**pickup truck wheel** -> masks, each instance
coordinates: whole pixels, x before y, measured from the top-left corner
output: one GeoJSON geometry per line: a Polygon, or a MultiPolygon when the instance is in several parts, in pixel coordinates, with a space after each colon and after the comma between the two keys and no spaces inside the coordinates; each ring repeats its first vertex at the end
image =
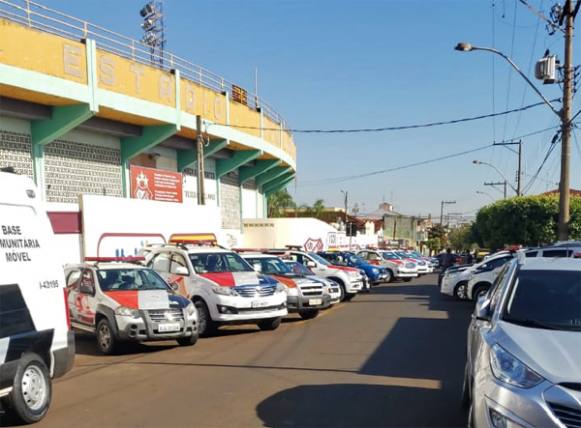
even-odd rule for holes
{"type": "Polygon", "coordinates": [[[394,275],[393,277],[393,272],[391,270],[387,269],[386,272],[386,278],[384,280],[385,283],[389,283],[393,281],[394,275]]]}
{"type": "Polygon", "coordinates": [[[22,422],[28,424],[36,422],[42,419],[48,411],[52,396],[52,389],[51,380],[45,363],[37,354],[25,354],[20,360],[17,368],[12,387],[14,387],[8,397],[9,410],[18,419],[22,422]]]}
{"type": "Polygon", "coordinates": [[[352,293],[347,293],[346,295],[345,293],[344,301],[350,301],[357,295],[352,293]]]}
{"type": "Polygon", "coordinates": [[[275,318],[271,318],[263,320],[257,322],[258,327],[262,330],[265,331],[271,331],[275,330],[280,326],[281,322],[281,317],[277,317],[275,318]]]}
{"type": "Polygon", "coordinates": [[[97,346],[100,352],[105,355],[110,355],[115,353],[118,347],[118,341],[115,336],[114,332],[107,318],[103,318],[97,323],[96,336],[97,346]]]}
{"type": "Polygon", "coordinates": [[[402,279],[404,280],[402,281],[406,282],[410,282],[412,279],[411,277],[407,277],[402,279]]]}
{"type": "Polygon", "coordinates": [[[319,310],[317,309],[310,309],[306,310],[300,310],[299,313],[300,317],[305,320],[312,319],[318,316],[319,312],[319,310]]]}
{"type": "Polygon", "coordinates": [[[188,337],[184,337],[177,339],[178,344],[181,346],[191,346],[195,345],[198,340],[198,335],[199,334],[195,333],[188,337]]]}
{"type": "Polygon", "coordinates": [[[198,313],[198,328],[199,336],[203,337],[207,337],[215,334],[218,328],[217,323],[212,320],[208,309],[206,305],[203,301],[199,300],[194,303],[198,313]]]}
{"type": "Polygon", "coordinates": [[[483,295],[488,291],[489,287],[489,285],[478,285],[474,288],[473,293],[473,300],[477,302],[481,295],[483,295]]]}

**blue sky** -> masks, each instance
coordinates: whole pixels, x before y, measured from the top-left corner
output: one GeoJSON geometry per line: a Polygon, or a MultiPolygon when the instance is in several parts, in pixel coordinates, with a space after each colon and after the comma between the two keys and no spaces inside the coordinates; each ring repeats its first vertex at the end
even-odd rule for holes
{"type": "MultiPolygon", "coordinates": [[[[560,35],[548,36],[543,23],[516,0],[489,0],[165,0],[167,49],[248,88],[254,87],[254,69],[258,67],[260,94],[284,116],[293,128],[351,128],[391,126],[444,120],[490,113],[501,111],[537,102],[538,98],[502,59],[485,52],[459,53],[452,49],[459,40],[483,46],[494,46],[510,55],[532,79],[533,64],[548,48],[562,57],[563,40],[560,35]]],[[[342,190],[349,191],[350,205],[357,203],[363,211],[372,211],[383,200],[393,203],[398,211],[411,214],[439,214],[440,200],[457,200],[449,211],[469,213],[491,200],[488,196],[476,194],[476,189],[496,198],[503,197],[499,191],[481,184],[485,181],[496,181],[501,177],[492,169],[471,164],[474,158],[495,164],[510,180],[515,178],[517,157],[507,149],[499,147],[453,159],[366,178],[337,183],[312,183],[319,180],[380,170],[450,154],[557,125],[557,117],[544,105],[520,114],[436,128],[370,134],[316,135],[294,134],[298,150],[298,179],[288,187],[298,203],[311,203],[322,197],[327,205],[342,206],[342,190]]],[[[42,3],[135,38],[141,37],[139,10],[143,2],[131,0],[46,0],[42,3]]],[[[526,185],[544,157],[554,131],[524,138],[524,181],[526,185]]],[[[538,193],[554,187],[559,178],[560,146],[553,153],[529,193],[538,193]]],[[[572,142],[572,187],[581,188],[581,149],[572,142]]],[[[558,85],[539,86],[548,98],[559,97],[558,85]]],[[[531,4],[547,13],[552,1],[530,0],[531,4]]],[[[577,46],[574,56],[581,62],[581,48],[577,46]]],[[[575,112],[581,105],[575,100],[575,112]]]]}

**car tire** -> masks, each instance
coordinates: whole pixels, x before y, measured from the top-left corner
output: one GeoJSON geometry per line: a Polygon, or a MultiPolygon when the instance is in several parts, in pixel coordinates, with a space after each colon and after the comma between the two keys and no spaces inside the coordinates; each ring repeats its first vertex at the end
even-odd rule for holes
{"type": "Polygon", "coordinates": [[[352,300],[356,295],[356,293],[346,293],[345,298],[344,296],[344,301],[348,302],[352,300]]]}
{"type": "Polygon", "coordinates": [[[312,319],[317,317],[319,313],[319,310],[317,309],[309,309],[307,310],[300,310],[299,313],[300,317],[304,320],[307,320],[312,319]]]}
{"type": "Polygon", "coordinates": [[[410,277],[406,277],[408,278],[403,278],[403,281],[405,282],[409,282],[413,279],[410,277]]]}
{"type": "Polygon", "coordinates": [[[114,331],[109,322],[107,318],[101,318],[99,322],[97,323],[96,334],[97,347],[100,352],[105,355],[110,355],[115,354],[118,348],[118,341],[115,335],[114,331]]]}
{"type": "Polygon", "coordinates": [[[217,331],[218,327],[217,323],[212,320],[210,313],[205,303],[201,300],[196,300],[194,304],[198,313],[198,333],[200,337],[208,337],[214,335],[217,331]]]}
{"type": "Polygon", "coordinates": [[[7,398],[9,412],[20,422],[27,424],[38,422],[45,416],[49,408],[52,396],[52,386],[51,381],[47,367],[41,357],[33,353],[23,355],[19,362],[13,382],[13,388],[7,398]]]}
{"type": "Polygon", "coordinates": [[[340,302],[343,302],[346,298],[346,292],[345,287],[342,281],[336,280],[335,282],[337,283],[340,289],[340,299],[339,297],[340,302]]]}
{"type": "Polygon", "coordinates": [[[181,346],[192,346],[196,344],[198,340],[198,335],[199,334],[195,333],[190,336],[177,339],[177,343],[181,346]]]}
{"type": "Polygon", "coordinates": [[[468,283],[464,281],[457,284],[454,290],[454,297],[455,297],[459,300],[468,300],[468,293],[467,295],[468,289],[468,283]]]}
{"type": "Polygon", "coordinates": [[[393,273],[392,271],[388,269],[386,272],[386,276],[387,275],[384,281],[386,282],[384,283],[389,283],[393,281],[394,277],[393,273]]]}
{"type": "Polygon", "coordinates": [[[281,322],[281,317],[277,317],[275,318],[271,318],[263,320],[257,322],[258,327],[263,331],[271,331],[275,330],[280,326],[281,322]]]}
{"type": "Polygon", "coordinates": [[[478,301],[479,297],[487,292],[490,287],[489,285],[483,285],[485,284],[481,285],[478,285],[474,287],[472,295],[474,301],[478,301]]]}

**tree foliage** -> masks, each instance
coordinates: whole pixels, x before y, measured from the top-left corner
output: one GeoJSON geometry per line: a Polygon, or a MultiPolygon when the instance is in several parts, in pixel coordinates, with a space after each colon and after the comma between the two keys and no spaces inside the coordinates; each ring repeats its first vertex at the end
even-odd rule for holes
{"type": "Polygon", "coordinates": [[[284,216],[284,210],[290,208],[295,208],[296,204],[291,196],[286,189],[272,193],[268,197],[268,217],[279,217],[284,216]]]}
{"type": "MultiPolygon", "coordinates": [[[[551,196],[541,195],[519,197],[498,201],[480,209],[477,215],[473,233],[481,246],[493,249],[499,248],[512,244],[521,244],[527,246],[535,246],[553,242],[557,239],[558,205],[558,196],[551,196]]],[[[581,239],[581,197],[571,197],[571,204],[570,239],[581,239]]]]}
{"type": "Polygon", "coordinates": [[[473,243],[472,225],[466,224],[453,229],[449,232],[448,237],[449,245],[452,249],[457,251],[470,250],[473,243]]]}

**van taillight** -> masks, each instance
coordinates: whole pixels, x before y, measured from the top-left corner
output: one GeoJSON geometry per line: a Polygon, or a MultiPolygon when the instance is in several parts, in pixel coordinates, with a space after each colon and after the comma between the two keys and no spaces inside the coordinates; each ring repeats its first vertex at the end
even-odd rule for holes
{"type": "Polygon", "coordinates": [[[574,254],[574,258],[581,258],[581,252],[575,252],[574,254]]]}
{"type": "Polygon", "coordinates": [[[66,318],[68,330],[72,329],[71,328],[70,312],[68,300],[68,293],[66,288],[63,288],[65,305],[66,318]]]}

